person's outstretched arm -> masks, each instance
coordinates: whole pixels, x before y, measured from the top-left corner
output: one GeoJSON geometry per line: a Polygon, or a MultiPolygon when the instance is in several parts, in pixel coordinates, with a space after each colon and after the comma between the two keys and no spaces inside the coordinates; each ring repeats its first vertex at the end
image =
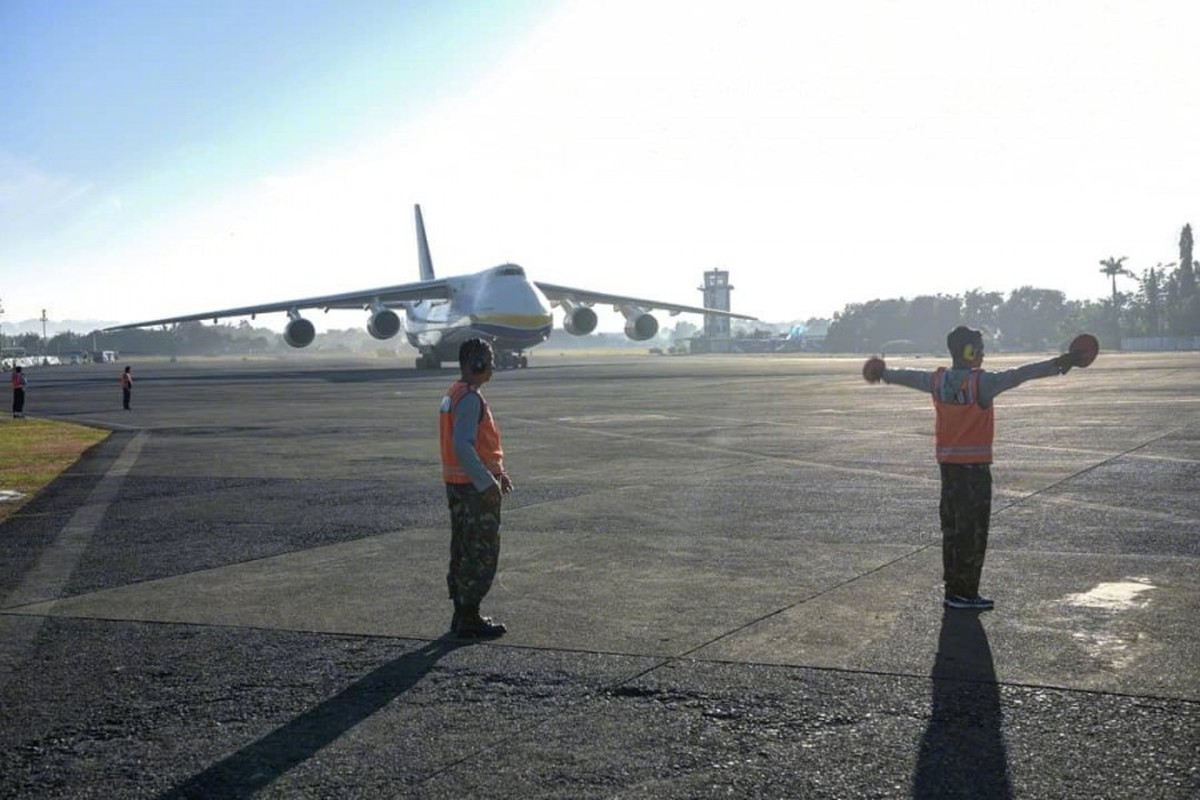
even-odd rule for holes
{"type": "Polygon", "coordinates": [[[885,368],[881,376],[882,380],[886,383],[900,385],[926,393],[931,393],[933,384],[933,372],[926,370],[917,370],[901,368],[885,368]]]}
{"type": "Polygon", "coordinates": [[[1030,380],[1064,374],[1076,365],[1076,354],[1065,353],[1054,358],[1025,364],[1011,369],[993,372],[985,371],[980,377],[980,404],[985,407],[1000,393],[1016,387],[1030,380]]]}

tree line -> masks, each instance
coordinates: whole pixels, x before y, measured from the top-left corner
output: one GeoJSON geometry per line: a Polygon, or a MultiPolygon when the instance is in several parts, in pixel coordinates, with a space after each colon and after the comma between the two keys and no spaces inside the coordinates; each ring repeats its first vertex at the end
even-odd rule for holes
{"type": "MultiPolygon", "coordinates": [[[[291,350],[280,334],[266,328],[255,328],[247,320],[234,324],[206,325],[200,322],[190,322],[152,329],[136,329],[104,332],[98,331],[82,334],[69,331],[58,333],[44,342],[39,334],[31,332],[5,337],[4,348],[21,347],[30,355],[53,355],[64,356],[74,352],[92,353],[103,351],[115,351],[124,355],[187,356],[231,355],[236,356],[279,355],[291,350]]],[[[319,336],[311,348],[315,351],[363,352],[369,341],[376,347],[382,344],[370,338],[365,331],[327,331],[319,336]]]]}
{"type": "Polygon", "coordinates": [[[1179,238],[1180,260],[1147,268],[1139,276],[1125,267],[1126,257],[1101,259],[1099,273],[1111,280],[1111,297],[1096,301],[1072,301],[1061,291],[1024,286],[1007,293],[974,289],[957,296],[943,294],[853,303],[833,315],[824,348],[837,352],[880,352],[890,343],[902,342],[913,351],[943,352],[946,333],[960,323],[986,331],[991,348],[1007,351],[1061,349],[1079,331],[1095,333],[1105,348],[1118,349],[1122,340],[1131,337],[1194,340],[1200,336],[1200,297],[1195,282],[1200,263],[1194,259],[1191,225],[1185,225],[1179,238]],[[1134,279],[1137,288],[1133,291],[1120,291],[1116,278],[1134,279]]]}

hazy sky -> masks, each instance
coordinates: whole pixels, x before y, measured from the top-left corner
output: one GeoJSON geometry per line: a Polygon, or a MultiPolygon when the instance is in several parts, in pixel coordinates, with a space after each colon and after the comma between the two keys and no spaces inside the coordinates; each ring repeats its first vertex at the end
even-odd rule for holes
{"type": "MultiPolygon", "coordinates": [[[[1200,3],[1145,0],[745,2],[682,0],[329,1],[303,0],[0,0],[0,295],[6,323],[38,316],[128,321],[417,280],[412,205],[422,204],[437,273],[450,276],[514,260],[539,280],[699,305],[703,271],[730,270],[734,308],[774,322],[825,315],[873,298],[1034,285],[1086,300],[1109,292],[1098,260],[1123,255],[1134,272],[1177,259],[1182,224],[1200,224],[1200,3]]],[[[337,328],[362,324],[363,313],[316,314],[315,322],[337,328]]]]}

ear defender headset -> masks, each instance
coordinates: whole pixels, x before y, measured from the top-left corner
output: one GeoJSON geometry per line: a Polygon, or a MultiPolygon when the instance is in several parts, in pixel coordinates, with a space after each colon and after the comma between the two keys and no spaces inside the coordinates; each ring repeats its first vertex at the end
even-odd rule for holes
{"type": "Polygon", "coordinates": [[[491,350],[487,343],[480,339],[476,339],[469,342],[470,352],[470,359],[468,363],[468,367],[473,374],[482,374],[492,362],[492,355],[491,350]]]}
{"type": "Polygon", "coordinates": [[[982,333],[964,326],[958,326],[947,336],[947,346],[953,358],[958,362],[970,365],[983,351],[982,333]]]}
{"type": "Polygon", "coordinates": [[[485,351],[480,349],[473,358],[471,365],[472,372],[478,374],[484,372],[488,365],[489,360],[485,351]]]}
{"type": "Polygon", "coordinates": [[[974,363],[977,357],[981,356],[984,350],[982,336],[979,331],[972,331],[972,340],[967,342],[963,348],[963,357],[966,362],[970,363],[974,363]]]}

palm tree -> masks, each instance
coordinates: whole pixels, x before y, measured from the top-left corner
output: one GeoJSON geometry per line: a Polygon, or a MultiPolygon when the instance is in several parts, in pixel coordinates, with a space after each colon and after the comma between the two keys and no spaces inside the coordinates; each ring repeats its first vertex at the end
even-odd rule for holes
{"type": "Polygon", "coordinates": [[[1115,309],[1118,299],[1117,290],[1115,280],[1118,275],[1130,277],[1135,277],[1133,273],[1123,267],[1123,262],[1128,258],[1124,256],[1118,259],[1110,257],[1099,262],[1102,266],[1101,272],[1111,277],[1112,281],[1113,304],[1115,309]]]}
{"type": "Polygon", "coordinates": [[[1115,280],[1118,275],[1130,277],[1135,277],[1132,272],[1123,267],[1123,262],[1128,258],[1124,256],[1118,259],[1111,257],[1099,262],[1102,266],[1101,272],[1111,277],[1112,283],[1112,298],[1114,329],[1114,335],[1119,343],[1120,338],[1118,294],[1115,280]]]}

